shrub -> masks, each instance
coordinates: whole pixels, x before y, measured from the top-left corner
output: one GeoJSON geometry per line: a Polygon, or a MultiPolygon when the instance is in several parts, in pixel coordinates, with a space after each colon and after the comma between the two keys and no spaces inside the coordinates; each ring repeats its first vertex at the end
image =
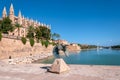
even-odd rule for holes
{"type": "Polygon", "coordinates": [[[30,38],[29,40],[30,42],[30,44],[33,48],[34,44],[35,43],[33,38],[30,38]]]}
{"type": "Polygon", "coordinates": [[[41,43],[43,47],[44,45],[44,40],[41,40],[41,43]]]}
{"type": "Polygon", "coordinates": [[[41,40],[42,47],[43,46],[45,46],[47,48],[50,43],[48,40],[41,40]]]}
{"type": "Polygon", "coordinates": [[[49,41],[47,39],[44,43],[45,47],[47,48],[49,44],[49,41]]]}
{"type": "Polygon", "coordinates": [[[52,43],[48,43],[54,46],[57,44],[53,42],[50,42],[52,43]]]}
{"type": "Polygon", "coordinates": [[[21,40],[24,45],[26,44],[26,40],[27,41],[25,37],[22,37],[21,40]]]}
{"type": "Polygon", "coordinates": [[[2,33],[0,31],[0,42],[2,39],[2,33]]]}

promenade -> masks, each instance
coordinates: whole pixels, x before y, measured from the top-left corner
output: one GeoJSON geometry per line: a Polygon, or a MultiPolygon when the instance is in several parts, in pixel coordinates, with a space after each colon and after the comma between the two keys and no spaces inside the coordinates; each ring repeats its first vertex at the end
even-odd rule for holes
{"type": "Polygon", "coordinates": [[[69,66],[71,70],[67,72],[59,74],[56,74],[48,72],[47,71],[46,67],[50,67],[51,64],[18,64],[14,65],[6,64],[1,61],[0,62],[0,80],[120,80],[120,66],[104,66],[88,65],[69,65],[69,66]]]}

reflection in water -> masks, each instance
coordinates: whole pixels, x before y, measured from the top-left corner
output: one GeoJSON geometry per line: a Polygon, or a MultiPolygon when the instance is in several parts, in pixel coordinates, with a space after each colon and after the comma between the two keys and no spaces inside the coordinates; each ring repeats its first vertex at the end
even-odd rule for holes
{"type": "Polygon", "coordinates": [[[81,50],[77,51],[73,51],[69,52],[69,56],[71,54],[77,54],[81,52],[81,50]]]}

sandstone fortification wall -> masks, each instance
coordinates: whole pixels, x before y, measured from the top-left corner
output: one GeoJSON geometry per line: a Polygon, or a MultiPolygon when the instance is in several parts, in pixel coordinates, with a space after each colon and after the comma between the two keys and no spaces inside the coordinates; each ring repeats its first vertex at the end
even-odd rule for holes
{"type": "Polygon", "coordinates": [[[12,39],[6,38],[2,38],[2,41],[0,41],[0,59],[9,59],[10,55],[11,57],[11,58],[26,57],[27,56],[39,54],[44,53],[44,54],[51,53],[52,53],[53,46],[51,45],[50,44],[48,48],[46,48],[39,43],[35,43],[34,47],[31,47],[29,42],[27,41],[26,45],[24,45],[21,41],[21,40],[12,39]]]}
{"type": "Polygon", "coordinates": [[[68,45],[67,48],[69,52],[80,51],[81,49],[81,47],[77,45],[68,45]]]}

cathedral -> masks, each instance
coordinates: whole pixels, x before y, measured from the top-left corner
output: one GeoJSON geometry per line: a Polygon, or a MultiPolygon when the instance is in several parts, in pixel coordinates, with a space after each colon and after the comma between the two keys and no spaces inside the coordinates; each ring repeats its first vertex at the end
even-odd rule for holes
{"type": "MultiPolygon", "coordinates": [[[[23,37],[21,36],[25,37],[26,36],[28,27],[31,26],[36,27],[41,26],[46,27],[50,29],[50,26],[39,22],[37,20],[35,21],[32,19],[25,18],[24,15],[23,17],[20,10],[17,17],[16,15],[15,17],[14,12],[14,8],[12,3],[9,10],[9,14],[7,15],[6,7],[4,7],[2,14],[2,19],[6,18],[4,17],[9,17],[12,22],[13,25],[17,23],[21,25],[23,27],[20,28],[19,35],[19,36],[23,37]]],[[[11,33],[9,33],[9,35],[18,36],[18,30],[16,29],[11,33]]]]}

